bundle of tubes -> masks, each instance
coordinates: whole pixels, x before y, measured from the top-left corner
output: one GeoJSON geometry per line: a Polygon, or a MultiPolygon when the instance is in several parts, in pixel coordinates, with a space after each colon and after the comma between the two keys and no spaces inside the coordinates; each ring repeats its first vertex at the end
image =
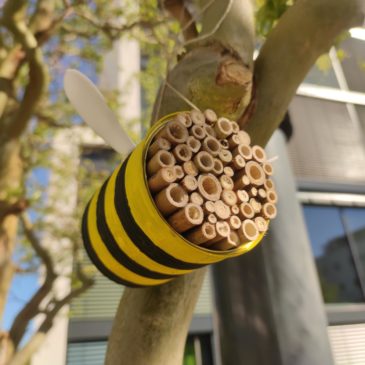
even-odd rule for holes
{"type": "Polygon", "coordinates": [[[273,172],[273,167],[267,159],[264,149],[257,145],[251,146],[251,138],[245,131],[241,130],[236,122],[223,117],[218,118],[213,110],[208,109],[203,112],[195,110],[180,113],[157,133],[150,145],[147,152],[146,170],[149,188],[157,208],[173,229],[194,244],[214,250],[228,250],[236,248],[241,244],[256,240],[260,234],[268,229],[268,221],[276,216],[276,208],[277,196],[273,182],[270,178],[273,172]]]}

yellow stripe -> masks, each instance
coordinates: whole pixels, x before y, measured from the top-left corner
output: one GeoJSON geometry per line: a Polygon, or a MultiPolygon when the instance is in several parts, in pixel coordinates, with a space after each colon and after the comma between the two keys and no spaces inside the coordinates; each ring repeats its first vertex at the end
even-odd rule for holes
{"type": "MultiPolygon", "coordinates": [[[[134,261],[148,269],[160,273],[170,275],[179,275],[191,272],[191,270],[180,270],[167,267],[156,262],[147,256],[135,246],[124,229],[118,216],[114,203],[115,186],[117,175],[121,167],[121,164],[113,173],[108,182],[105,194],[105,216],[108,226],[120,249],[134,261]]],[[[137,166],[133,167],[137,169],[137,166]]]]}
{"type": "Polygon", "coordinates": [[[88,218],[88,229],[90,237],[90,242],[94,250],[102,264],[120,278],[138,285],[145,285],[145,286],[162,284],[170,280],[170,279],[159,280],[147,278],[136,274],[123,266],[113,257],[107,249],[100,236],[96,226],[96,210],[97,200],[99,193],[98,191],[93,197],[90,204],[88,218]]]}

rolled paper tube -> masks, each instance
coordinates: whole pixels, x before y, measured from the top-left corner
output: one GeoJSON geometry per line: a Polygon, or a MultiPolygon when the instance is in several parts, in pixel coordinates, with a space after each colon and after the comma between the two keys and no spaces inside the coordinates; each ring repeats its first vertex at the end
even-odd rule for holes
{"type": "Polygon", "coordinates": [[[201,146],[201,142],[199,140],[192,136],[189,136],[186,142],[186,143],[190,148],[193,153],[197,153],[200,150],[201,146]]]}
{"type": "Polygon", "coordinates": [[[180,184],[184,189],[186,191],[189,193],[194,191],[197,189],[198,185],[197,179],[194,176],[190,175],[186,175],[182,180],[180,184]]]}
{"type": "Polygon", "coordinates": [[[182,167],[185,174],[193,176],[197,176],[199,171],[193,161],[187,161],[183,163],[182,167]]]}
{"type": "Polygon", "coordinates": [[[190,115],[192,120],[194,124],[199,125],[203,125],[205,122],[205,116],[201,111],[195,110],[191,110],[190,115]]]}
{"type": "Polygon", "coordinates": [[[175,165],[174,168],[177,180],[181,180],[184,176],[184,172],[182,167],[178,165],[175,165]]]}
{"type": "Polygon", "coordinates": [[[266,221],[263,217],[259,216],[254,218],[254,221],[260,233],[261,232],[265,232],[267,230],[268,226],[267,222],[266,221]]]}
{"type": "Polygon", "coordinates": [[[250,161],[246,164],[245,169],[246,175],[247,175],[250,181],[250,183],[256,186],[260,186],[263,185],[266,179],[265,174],[261,166],[257,162],[253,161],[250,161]]]}
{"type": "Polygon", "coordinates": [[[212,224],[213,224],[217,223],[218,219],[216,215],[213,213],[209,214],[207,217],[207,221],[212,224]]]}
{"type": "Polygon", "coordinates": [[[201,207],[197,205],[192,203],[188,203],[185,207],[179,210],[169,217],[168,220],[169,223],[177,232],[182,233],[190,229],[195,226],[202,224],[204,217],[203,211],[201,207]]]}
{"type": "Polygon", "coordinates": [[[175,183],[172,183],[167,187],[159,192],[155,197],[155,203],[160,212],[164,215],[169,215],[179,209],[187,205],[188,201],[188,195],[182,187],[175,183]]]}
{"type": "Polygon", "coordinates": [[[215,212],[215,208],[214,203],[213,201],[206,201],[205,203],[204,201],[202,208],[203,206],[203,210],[206,215],[207,215],[211,214],[215,212]]]}
{"type": "Polygon", "coordinates": [[[268,203],[276,204],[278,200],[278,198],[277,194],[274,190],[270,190],[266,192],[267,196],[266,194],[266,199],[268,203]]]}
{"type": "Polygon", "coordinates": [[[253,198],[252,197],[249,201],[249,203],[252,207],[253,211],[256,213],[260,213],[260,212],[262,208],[262,204],[255,199],[253,198]]]}
{"type": "Polygon", "coordinates": [[[174,167],[166,167],[156,171],[158,172],[148,179],[148,185],[151,192],[155,193],[160,191],[164,188],[168,186],[170,184],[175,182],[176,180],[176,175],[174,167]]]}
{"type": "Polygon", "coordinates": [[[248,191],[249,196],[252,197],[257,197],[258,193],[258,189],[255,187],[251,187],[248,191]]]}
{"type": "Polygon", "coordinates": [[[267,176],[271,176],[273,173],[273,168],[271,163],[267,162],[263,163],[262,167],[264,171],[267,176]]]}
{"type": "Polygon", "coordinates": [[[266,219],[271,219],[275,218],[277,214],[277,210],[274,204],[270,203],[265,203],[262,208],[261,212],[262,216],[266,219]]]}
{"type": "Polygon", "coordinates": [[[202,142],[202,146],[201,148],[202,150],[207,152],[213,156],[218,156],[220,151],[221,151],[221,146],[218,140],[215,138],[211,136],[207,136],[202,142]]]}
{"type": "Polygon", "coordinates": [[[231,135],[233,131],[230,120],[226,119],[228,118],[220,117],[214,125],[214,128],[216,132],[217,137],[220,139],[224,139],[231,135]]]}
{"type": "Polygon", "coordinates": [[[234,186],[234,182],[233,182],[232,178],[226,175],[222,175],[219,177],[219,181],[223,189],[228,190],[233,190],[234,186]]]}
{"type": "Polygon", "coordinates": [[[201,151],[195,155],[194,158],[194,163],[200,172],[209,172],[213,170],[214,164],[214,159],[208,152],[204,151],[201,151]]]}
{"type": "Polygon", "coordinates": [[[229,147],[230,149],[234,149],[235,148],[239,145],[241,141],[237,134],[232,134],[228,139],[229,147]]]}
{"type": "Polygon", "coordinates": [[[251,139],[248,133],[242,130],[239,130],[237,133],[238,136],[240,140],[240,144],[249,145],[250,145],[251,141],[251,139]]]}
{"type": "Polygon", "coordinates": [[[271,190],[275,190],[275,185],[273,181],[274,180],[268,179],[264,182],[263,186],[264,184],[264,188],[268,191],[271,190]]]}
{"type": "Polygon", "coordinates": [[[215,224],[216,232],[216,237],[208,242],[207,242],[206,246],[209,247],[214,243],[220,241],[225,238],[228,237],[231,231],[230,227],[228,223],[224,221],[219,221],[215,224]]]}
{"type": "Polygon", "coordinates": [[[163,127],[161,131],[157,133],[157,138],[160,137],[166,138],[168,140],[174,145],[186,142],[187,139],[189,135],[188,130],[184,124],[175,120],[176,121],[171,121],[166,124],[167,125],[163,127]]]}
{"type": "Polygon", "coordinates": [[[228,205],[226,204],[221,200],[218,200],[214,202],[215,206],[215,213],[218,218],[222,220],[225,220],[229,218],[231,214],[231,211],[228,205]]]}
{"type": "Polygon", "coordinates": [[[219,153],[218,157],[220,158],[224,165],[225,164],[229,164],[232,160],[232,153],[228,150],[222,149],[219,153]]]}
{"type": "Polygon", "coordinates": [[[223,202],[229,206],[232,206],[237,204],[238,199],[236,193],[232,190],[223,189],[221,197],[223,202]]]}
{"type": "Polygon", "coordinates": [[[179,113],[175,118],[175,120],[183,124],[188,128],[190,128],[192,124],[192,120],[190,114],[188,113],[179,113]]]}
{"type": "Polygon", "coordinates": [[[161,138],[157,138],[150,146],[148,150],[147,157],[149,159],[153,157],[159,150],[166,150],[166,151],[170,150],[171,146],[171,144],[167,139],[160,137],[161,138]]]}
{"type": "Polygon", "coordinates": [[[235,205],[231,207],[232,214],[237,215],[239,214],[239,209],[238,205],[235,205]]]}
{"type": "Polygon", "coordinates": [[[192,192],[190,195],[189,199],[191,203],[193,203],[201,206],[202,204],[203,206],[204,201],[203,197],[197,192],[192,192]]]}
{"type": "Polygon", "coordinates": [[[215,226],[210,223],[206,222],[194,229],[186,235],[186,238],[190,241],[198,245],[206,242],[215,238],[216,234],[215,226]]]}
{"type": "Polygon", "coordinates": [[[227,139],[220,139],[219,141],[222,148],[223,149],[228,150],[229,148],[229,144],[227,139]]]}
{"type": "Polygon", "coordinates": [[[259,190],[258,188],[258,193],[257,198],[262,201],[266,199],[267,195],[267,193],[265,189],[261,188],[259,190]]]}
{"type": "Polygon", "coordinates": [[[178,144],[180,145],[176,145],[172,152],[173,152],[174,155],[177,161],[181,163],[188,161],[190,161],[192,157],[192,150],[185,144],[178,144]]]}
{"type": "Polygon", "coordinates": [[[238,133],[240,129],[240,128],[237,122],[233,121],[231,121],[232,129],[233,129],[233,133],[238,133]]]}
{"type": "Polygon", "coordinates": [[[240,219],[235,215],[234,216],[230,216],[228,220],[227,221],[230,226],[231,230],[235,230],[239,229],[242,223],[240,219]]]}
{"type": "Polygon", "coordinates": [[[146,171],[147,169],[147,174],[150,176],[154,175],[157,171],[164,167],[166,167],[173,166],[175,163],[175,159],[172,153],[169,152],[164,150],[160,150],[147,162],[146,171]]]}
{"type": "Polygon", "coordinates": [[[231,167],[227,166],[225,166],[223,170],[224,174],[230,177],[233,177],[234,175],[234,171],[231,167]]]}
{"type": "Polygon", "coordinates": [[[216,122],[217,121],[217,117],[216,113],[212,110],[210,109],[208,109],[204,111],[204,115],[207,123],[210,124],[212,124],[216,122]]]}
{"type": "Polygon", "coordinates": [[[249,196],[247,192],[248,191],[242,190],[237,190],[236,193],[237,197],[239,201],[239,202],[244,203],[248,202],[249,200],[249,196]]]}
{"type": "Polygon", "coordinates": [[[214,160],[214,164],[212,172],[213,172],[213,174],[217,175],[221,175],[223,172],[223,164],[220,159],[215,158],[214,160]]]}
{"type": "Polygon", "coordinates": [[[225,238],[220,241],[215,243],[211,246],[208,248],[215,250],[223,251],[232,249],[236,248],[239,244],[239,237],[237,233],[233,231],[231,231],[229,236],[225,238]]]}
{"type": "Polygon", "coordinates": [[[237,231],[239,238],[241,243],[244,243],[256,240],[258,238],[259,232],[259,231],[254,221],[250,219],[245,219],[247,220],[243,221],[241,226],[237,231]]]}
{"type": "Polygon", "coordinates": [[[234,189],[237,190],[243,189],[248,186],[250,185],[250,180],[248,176],[246,175],[239,177],[234,183],[234,189]]]}
{"type": "Polygon", "coordinates": [[[203,197],[204,198],[211,201],[217,201],[220,197],[222,191],[222,187],[220,184],[218,179],[213,175],[209,174],[210,175],[200,175],[198,178],[198,188],[199,192],[203,197]]]}
{"type": "Polygon", "coordinates": [[[190,129],[190,131],[191,135],[195,137],[196,139],[201,140],[205,138],[206,136],[206,132],[205,128],[201,125],[193,125],[190,129]]]}
{"type": "Polygon", "coordinates": [[[216,138],[216,133],[213,127],[210,125],[205,124],[204,127],[207,135],[211,136],[215,138],[216,138]]]}
{"type": "Polygon", "coordinates": [[[239,211],[238,215],[242,221],[246,219],[249,219],[254,217],[255,213],[252,206],[248,203],[241,203],[239,206],[239,211]]]}
{"type": "Polygon", "coordinates": [[[246,161],[251,159],[252,157],[252,150],[250,146],[242,144],[240,144],[232,151],[233,156],[240,155],[241,155],[246,161]]]}
{"type": "Polygon", "coordinates": [[[252,155],[253,159],[260,163],[264,163],[266,160],[266,155],[265,150],[261,147],[257,145],[254,145],[252,148],[252,155]]]}
{"type": "Polygon", "coordinates": [[[246,163],[244,158],[240,155],[239,154],[233,157],[233,158],[230,166],[235,170],[240,170],[244,168],[246,163]]]}

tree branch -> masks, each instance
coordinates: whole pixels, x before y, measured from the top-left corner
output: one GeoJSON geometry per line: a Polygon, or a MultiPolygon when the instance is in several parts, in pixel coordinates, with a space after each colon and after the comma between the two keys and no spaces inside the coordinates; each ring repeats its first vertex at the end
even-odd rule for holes
{"type": "Polygon", "coordinates": [[[279,21],[276,27],[272,30],[263,46],[255,65],[255,87],[256,97],[253,101],[256,105],[251,115],[242,117],[239,123],[250,133],[255,132],[256,137],[252,143],[265,145],[281,121],[296,90],[318,57],[330,48],[338,34],[354,26],[362,24],[364,17],[364,2],[360,0],[303,0],[297,2],[287,10],[279,21]]]}

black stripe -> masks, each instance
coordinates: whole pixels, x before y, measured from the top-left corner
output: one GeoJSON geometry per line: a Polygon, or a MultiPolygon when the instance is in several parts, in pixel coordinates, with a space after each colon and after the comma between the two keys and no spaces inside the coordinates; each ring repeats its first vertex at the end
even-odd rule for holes
{"type": "Polygon", "coordinates": [[[111,280],[119,284],[125,285],[125,286],[137,288],[142,286],[124,280],[117,276],[103,265],[104,264],[100,261],[91,244],[87,226],[87,219],[90,202],[89,202],[84,212],[82,219],[82,236],[85,248],[88,255],[93,263],[101,273],[107,277],[111,280]]]}
{"type": "MultiPolygon", "coordinates": [[[[153,243],[138,225],[135,221],[131,213],[126,194],[125,181],[125,172],[129,157],[124,162],[117,176],[115,194],[115,204],[116,210],[124,229],[133,242],[142,252],[155,261],[162,265],[177,269],[186,270],[193,270],[205,266],[205,264],[199,264],[187,263],[177,259],[164,251],[153,243]]],[[[134,198],[138,200],[138,197],[134,198]]]]}
{"type": "Polygon", "coordinates": [[[148,278],[157,279],[169,279],[177,275],[168,275],[149,270],[143,266],[134,261],[123,252],[118,245],[115,239],[108,226],[107,222],[105,218],[105,193],[107,185],[109,178],[103,185],[101,189],[98,197],[96,214],[97,216],[97,227],[100,235],[108,250],[115,259],[131,271],[135,273],[148,278]]]}

